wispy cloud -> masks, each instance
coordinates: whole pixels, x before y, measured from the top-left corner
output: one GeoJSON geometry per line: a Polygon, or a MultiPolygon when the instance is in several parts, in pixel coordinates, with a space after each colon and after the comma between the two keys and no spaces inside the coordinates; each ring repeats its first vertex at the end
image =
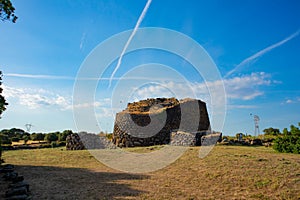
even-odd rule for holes
{"type": "Polygon", "coordinates": [[[121,53],[116,66],[112,74],[111,75],[109,83],[109,86],[111,86],[111,83],[112,79],[119,68],[122,62],[122,59],[129,45],[140,25],[145,16],[152,1],[153,0],[148,0],[138,20],[132,32],[123,49],[121,53]]]}
{"type": "Polygon", "coordinates": [[[297,31],[286,38],[282,40],[281,41],[269,46],[266,48],[245,59],[233,69],[230,71],[224,76],[225,78],[229,76],[238,70],[243,66],[246,64],[247,64],[262,56],[268,52],[278,47],[279,47],[292,39],[298,36],[300,32],[300,30],[297,31]]]}
{"type": "Polygon", "coordinates": [[[85,31],[82,35],[80,42],[79,48],[80,48],[81,51],[82,49],[85,41],[86,35],[85,31]]]}
{"type": "Polygon", "coordinates": [[[228,105],[227,108],[230,109],[253,109],[258,108],[258,106],[252,105],[228,105]]]}

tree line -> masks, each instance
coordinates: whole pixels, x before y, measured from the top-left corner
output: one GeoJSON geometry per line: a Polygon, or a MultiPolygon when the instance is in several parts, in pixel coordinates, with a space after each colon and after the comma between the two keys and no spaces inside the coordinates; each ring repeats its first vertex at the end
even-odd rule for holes
{"type": "MultiPolygon", "coordinates": [[[[271,127],[263,130],[264,134],[255,137],[256,138],[264,140],[268,140],[272,141],[273,147],[276,151],[284,153],[293,153],[300,154],[300,123],[299,121],[298,126],[298,127],[294,125],[290,125],[290,129],[286,128],[284,128],[282,132],[279,129],[271,127]]],[[[235,135],[236,139],[239,139],[239,137],[246,138],[255,138],[250,135],[246,135],[242,133],[238,133],[235,135]]]]}
{"type": "Polygon", "coordinates": [[[61,132],[57,131],[56,132],[44,133],[34,133],[30,134],[27,132],[21,129],[17,128],[13,128],[9,129],[4,129],[0,131],[0,141],[4,144],[12,144],[12,142],[18,142],[23,139],[24,143],[25,143],[30,140],[35,141],[45,141],[49,143],[54,142],[65,142],[68,135],[73,134],[72,130],[65,130],[61,132]]]}

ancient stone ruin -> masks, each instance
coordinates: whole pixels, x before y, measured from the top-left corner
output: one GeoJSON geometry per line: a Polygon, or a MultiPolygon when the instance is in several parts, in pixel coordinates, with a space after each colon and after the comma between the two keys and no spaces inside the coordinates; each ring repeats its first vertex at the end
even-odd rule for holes
{"type": "Polygon", "coordinates": [[[95,134],[84,132],[80,132],[78,133],[74,133],[70,135],[67,136],[66,141],[66,150],[74,150],[93,149],[114,149],[117,147],[116,146],[112,144],[110,140],[105,136],[100,136],[95,134]]]}
{"type": "Polygon", "coordinates": [[[136,102],[128,103],[127,108],[121,112],[117,113],[115,121],[112,141],[116,146],[121,147],[148,146],[155,145],[170,144],[172,137],[181,138],[187,138],[194,137],[194,145],[199,145],[199,137],[201,138],[208,131],[210,131],[210,123],[206,106],[206,103],[200,100],[187,98],[187,99],[178,100],[175,98],[150,98],[152,99],[143,100],[136,102]],[[192,134],[192,136],[184,133],[183,136],[179,136],[180,132],[192,134]],[[174,134],[175,131],[179,134],[174,134]]]}
{"type": "Polygon", "coordinates": [[[77,133],[73,133],[73,134],[67,136],[66,141],[66,150],[81,150],[85,149],[85,147],[78,134],[77,133]]]}

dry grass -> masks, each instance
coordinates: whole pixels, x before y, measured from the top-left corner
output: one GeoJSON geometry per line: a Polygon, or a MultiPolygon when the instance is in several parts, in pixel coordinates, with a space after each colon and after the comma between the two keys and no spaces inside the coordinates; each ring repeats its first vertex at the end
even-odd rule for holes
{"type": "MultiPolygon", "coordinates": [[[[23,175],[30,184],[34,199],[300,199],[300,155],[274,153],[273,149],[262,147],[244,147],[216,146],[210,154],[203,159],[197,157],[199,147],[191,148],[179,159],[174,163],[163,169],[155,172],[137,175],[118,172],[103,165],[93,158],[88,151],[66,151],[59,148],[47,149],[7,151],[3,156],[7,163],[15,164],[19,173],[23,175]]],[[[159,148],[152,149],[148,147],[130,150],[145,153],[159,148]]]]}
{"type": "MultiPolygon", "coordinates": [[[[45,141],[35,141],[29,140],[25,143],[28,145],[38,145],[42,143],[45,143],[45,141]]],[[[24,145],[25,144],[24,140],[20,140],[17,142],[12,142],[12,146],[24,145]]]]}

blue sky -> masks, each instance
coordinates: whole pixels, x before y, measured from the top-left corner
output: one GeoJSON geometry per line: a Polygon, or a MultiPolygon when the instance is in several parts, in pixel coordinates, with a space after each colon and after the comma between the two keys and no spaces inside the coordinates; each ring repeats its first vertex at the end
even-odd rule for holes
{"type": "MultiPolygon", "coordinates": [[[[300,70],[300,22],[300,1],[266,1],[189,1],[153,0],[139,27],[159,27],[178,31],[190,37],[202,46],[214,61],[223,80],[227,98],[227,104],[225,122],[222,132],[226,135],[241,132],[253,134],[254,125],[251,113],[260,116],[260,130],[270,127],[283,128],[299,122],[300,104],[299,74],[300,70]]],[[[70,129],[78,131],[73,118],[73,88],[76,76],[83,62],[97,45],[116,34],[134,28],[147,2],[143,0],[96,1],[62,0],[30,1],[12,0],[18,18],[17,23],[1,22],[0,27],[0,69],[4,73],[3,82],[4,92],[9,104],[0,121],[0,129],[15,127],[25,128],[25,123],[33,123],[32,132],[70,129]]],[[[187,97],[184,86],[173,80],[178,78],[169,74],[169,70],[174,70],[187,79],[195,92],[205,90],[203,79],[199,78],[188,63],[178,57],[167,52],[146,49],[125,55],[116,77],[122,77],[137,65],[157,62],[171,67],[167,70],[149,72],[147,68],[139,68],[139,75],[148,74],[155,78],[164,79],[164,85],[148,84],[138,89],[129,99],[133,100],[159,96],[172,96],[172,90],[176,90],[178,97],[187,97]]],[[[98,86],[93,106],[99,124],[90,124],[87,119],[86,126],[79,128],[94,132],[112,131],[114,113],[124,109],[127,102],[123,102],[116,107],[111,105],[113,92],[98,86]]],[[[106,72],[108,78],[117,63],[116,59],[106,72]]],[[[74,105],[78,110],[92,105],[74,105]]],[[[112,87],[118,86],[118,80],[113,80],[112,87]]],[[[121,86],[130,86],[125,80],[121,86]]],[[[207,101],[210,115],[212,115],[209,103],[207,101]]],[[[218,88],[218,82],[213,82],[214,86],[218,88]]]]}

